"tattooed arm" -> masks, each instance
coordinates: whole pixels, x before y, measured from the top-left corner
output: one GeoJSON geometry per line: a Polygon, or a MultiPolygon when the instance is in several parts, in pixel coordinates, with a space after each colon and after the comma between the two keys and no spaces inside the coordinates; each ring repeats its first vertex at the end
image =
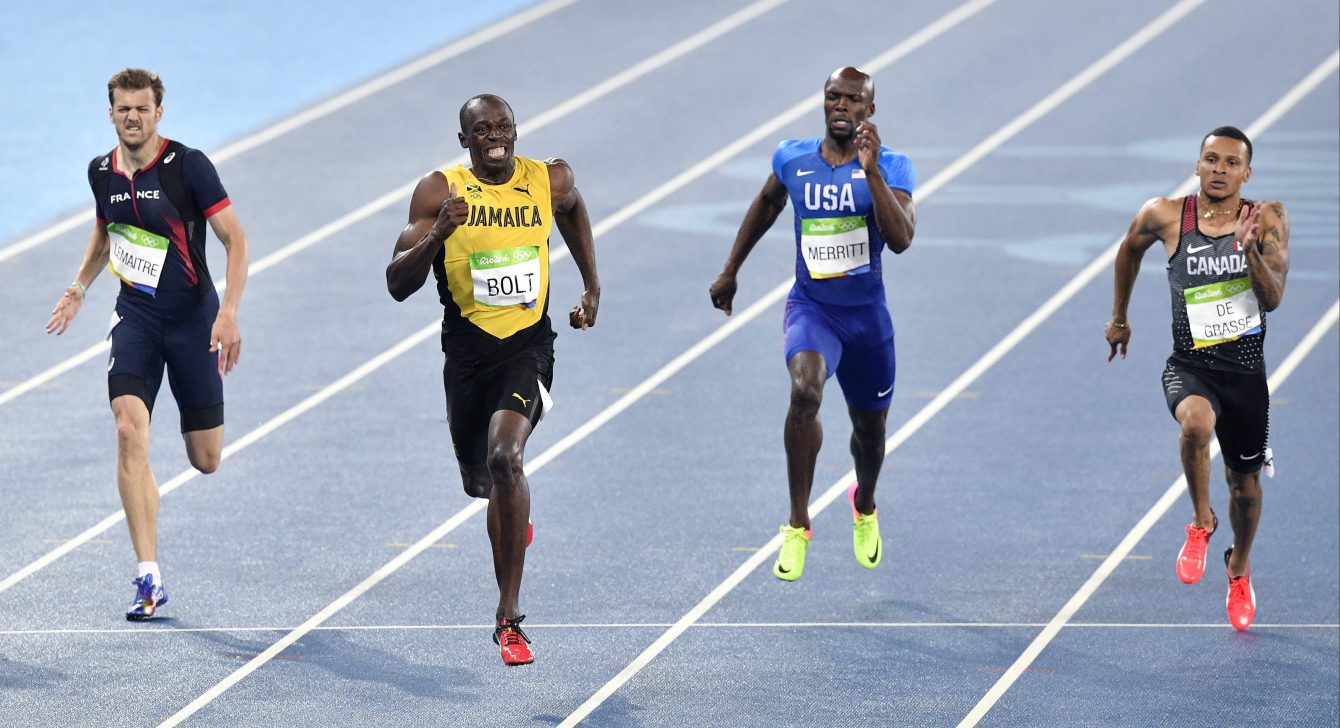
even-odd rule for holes
{"type": "Polygon", "coordinates": [[[1240,214],[1237,228],[1238,240],[1242,241],[1253,289],[1263,311],[1274,311],[1281,302],[1289,266],[1288,244],[1289,230],[1286,210],[1282,202],[1263,202],[1253,207],[1250,213],[1244,212],[1240,214]]]}

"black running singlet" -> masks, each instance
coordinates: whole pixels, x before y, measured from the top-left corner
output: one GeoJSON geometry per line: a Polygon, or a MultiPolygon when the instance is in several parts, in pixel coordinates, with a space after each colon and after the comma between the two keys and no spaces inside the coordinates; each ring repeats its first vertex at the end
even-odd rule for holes
{"type": "MultiPolygon", "coordinates": [[[[1197,194],[1185,197],[1178,246],[1167,266],[1172,308],[1173,358],[1190,365],[1229,371],[1265,373],[1263,346],[1266,328],[1265,315],[1251,286],[1245,252],[1233,233],[1216,237],[1206,236],[1198,227],[1197,194]]],[[[1249,209],[1255,202],[1242,200],[1249,209]]]]}

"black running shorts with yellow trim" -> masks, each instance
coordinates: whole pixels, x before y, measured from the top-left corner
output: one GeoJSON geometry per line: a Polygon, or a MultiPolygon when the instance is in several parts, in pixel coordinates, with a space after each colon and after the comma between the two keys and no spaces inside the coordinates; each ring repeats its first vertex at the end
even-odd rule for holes
{"type": "Polygon", "coordinates": [[[534,428],[552,404],[548,391],[552,384],[554,356],[551,337],[542,342],[522,349],[506,357],[483,364],[467,364],[460,358],[447,353],[443,373],[449,427],[456,457],[462,466],[477,466],[486,463],[489,422],[495,412],[506,410],[517,412],[525,416],[534,428]]]}
{"type": "Polygon", "coordinates": [[[1208,400],[1216,416],[1215,429],[1226,467],[1238,473],[1251,474],[1258,472],[1265,463],[1269,431],[1269,388],[1265,373],[1234,372],[1194,366],[1170,357],[1161,376],[1168,409],[1175,417],[1177,407],[1186,397],[1196,395],[1208,400]]]}

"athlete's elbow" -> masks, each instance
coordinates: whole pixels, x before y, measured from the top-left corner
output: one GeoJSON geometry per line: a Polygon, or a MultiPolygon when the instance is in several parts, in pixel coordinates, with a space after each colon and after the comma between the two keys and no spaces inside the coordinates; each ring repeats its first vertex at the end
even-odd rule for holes
{"type": "Polygon", "coordinates": [[[388,294],[397,302],[403,302],[413,293],[413,289],[402,282],[398,278],[394,273],[391,267],[388,267],[386,273],[388,294]]]}

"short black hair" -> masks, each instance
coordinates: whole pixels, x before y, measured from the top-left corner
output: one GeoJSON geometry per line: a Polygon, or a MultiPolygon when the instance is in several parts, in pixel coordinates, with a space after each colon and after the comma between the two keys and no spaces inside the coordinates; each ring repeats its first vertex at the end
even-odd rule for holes
{"type": "Polygon", "coordinates": [[[477,101],[490,101],[500,103],[506,107],[509,113],[515,120],[515,115],[509,103],[499,96],[492,94],[480,94],[467,99],[460,108],[458,118],[462,133],[470,133],[465,124],[467,109],[477,101]]]}
{"type": "Polygon", "coordinates": [[[1221,126],[1211,131],[1205,135],[1202,140],[1201,147],[1203,149],[1206,141],[1210,136],[1224,137],[1234,139],[1244,143],[1247,150],[1247,163],[1250,164],[1253,153],[1252,143],[1245,133],[1239,129],[1233,126],[1221,126]]]}

